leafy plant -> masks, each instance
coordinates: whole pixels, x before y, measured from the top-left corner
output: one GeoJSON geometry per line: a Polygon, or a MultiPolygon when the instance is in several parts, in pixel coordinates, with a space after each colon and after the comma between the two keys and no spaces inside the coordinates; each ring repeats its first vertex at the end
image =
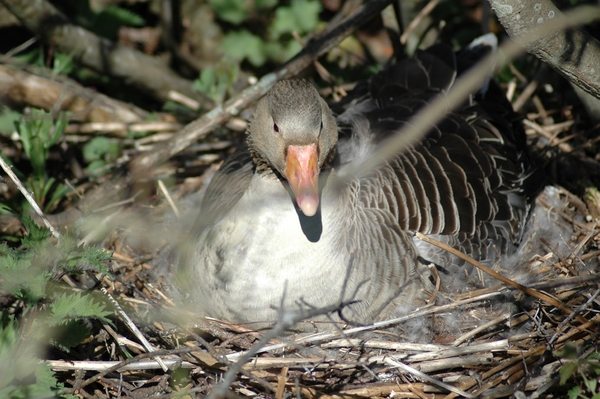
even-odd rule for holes
{"type": "Polygon", "coordinates": [[[99,169],[114,161],[118,156],[120,147],[118,141],[103,137],[95,137],[83,146],[83,158],[89,163],[87,169],[88,173],[95,175],[99,175],[99,169]]]}
{"type": "MultiPolygon", "coordinates": [[[[291,34],[295,32],[302,35],[312,32],[317,26],[319,14],[321,10],[321,2],[314,0],[294,0],[287,6],[279,6],[275,9],[273,18],[268,27],[266,38],[243,28],[227,33],[222,43],[222,50],[233,60],[239,62],[247,60],[254,66],[262,66],[269,60],[281,63],[287,60],[301,50],[301,44],[294,40],[291,34]]],[[[236,25],[240,25],[250,19],[253,12],[263,12],[275,6],[277,1],[269,1],[242,2],[234,0],[211,0],[210,3],[217,14],[220,18],[236,25]],[[252,4],[255,8],[250,8],[252,4]]]]}
{"type": "Polygon", "coordinates": [[[4,106],[0,112],[0,132],[7,133],[13,132],[15,127],[15,122],[19,121],[22,115],[18,112],[11,109],[5,106],[4,106]]]}
{"type": "Polygon", "coordinates": [[[285,34],[290,34],[295,31],[301,34],[309,33],[315,29],[318,21],[318,17],[321,10],[321,6],[320,2],[308,0],[298,0],[291,2],[290,6],[277,8],[274,20],[270,28],[270,34],[275,38],[279,38],[285,34]]]}
{"type": "Polygon", "coordinates": [[[91,8],[89,0],[70,0],[64,2],[64,6],[68,7],[74,15],[73,18],[76,23],[93,32],[100,36],[113,40],[117,39],[119,29],[123,26],[136,27],[145,25],[145,20],[139,15],[127,9],[112,5],[99,9],[91,8]]]}
{"type": "Polygon", "coordinates": [[[15,126],[21,140],[23,147],[25,153],[29,159],[33,170],[33,176],[28,178],[25,182],[25,186],[32,192],[36,201],[46,210],[50,209],[70,190],[66,185],[56,183],[56,179],[47,175],[46,168],[47,161],[51,147],[59,142],[63,135],[69,119],[69,113],[60,112],[55,121],[51,114],[39,109],[33,109],[30,116],[23,116],[20,120],[15,122],[15,126]]]}
{"type": "MultiPolygon", "coordinates": [[[[241,23],[247,19],[252,10],[253,12],[251,3],[237,0],[209,0],[209,3],[221,19],[236,25],[241,23]]],[[[275,6],[277,4],[277,0],[256,0],[253,6],[257,9],[261,9],[275,6]]]]}
{"type": "Polygon", "coordinates": [[[73,57],[69,54],[65,54],[54,50],[51,64],[47,63],[45,50],[43,46],[38,46],[27,52],[15,56],[14,58],[24,63],[30,64],[42,68],[46,68],[50,66],[50,72],[54,75],[63,74],[67,74],[72,71],[74,66],[73,61],[73,57]]]}
{"type": "Polygon", "coordinates": [[[554,356],[567,360],[563,365],[559,371],[561,385],[565,385],[571,378],[575,380],[583,380],[583,386],[577,385],[570,389],[568,394],[570,399],[585,398],[600,399],[600,394],[598,391],[598,379],[600,376],[600,353],[594,352],[589,356],[585,358],[578,358],[577,349],[573,343],[567,341],[563,349],[554,353],[554,356]]]}
{"type": "Polygon", "coordinates": [[[51,114],[39,109],[33,109],[30,116],[25,116],[19,121],[15,122],[16,129],[20,136],[24,151],[30,159],[33,170],[36,177],[45,177],[45,169],[50,147],[58,143],[63,134],[68,122],[68,115],[64,113],[60,113],[56,121],[53,120],[51,114]]]}
{"type": "Polygon", "coordinates": [[[222,42],[222,48],[225,53],[234,60],[239,62],[247,59],[253,66],[262,66],[266,61],[266,44],[261,38],[244,29],[245,30],[235,31],[228,33],[222,42]]]}
{"type": "Polygon", "coordinates": [[[194,81],[194,89],[206,94],[217,103],[222,103],[236,81],[239,71],[237,64],[221,63],[215,68],[211,68],[211,67],[203,69],[198,79],[194,81]]]}
{"type": "Polygon", "coordinates": [[[72,72],[74,67],[73,58],[71,54],[65,54],[58,52],[53,56],[53,66],[52,71],[53,75],[57,75],[62,74],[66,75],[72,72]]]}
{"type": "Polygon", "coordinates": [[[59,383],[47,365],[39,362],[35,355],[35,345],[24,344],[20,338],[20,334],[18,322],[13,316],[4,311],[1,315],[0,326],[0,398],[40,398],[55,397],[59,390],[64,386],[59,383]]]}
{"type": "Polygon", "coordinates": [[[66,291],[54,282],[64,273],[75,274],[88,270],[107,273],[106,261],[110,258],[109,254],[96,247],[78,248],[76,239],[64,235],[56,244],[52,241],[49,230],[38,227],[31,219],[25,218],[23,222],[29,234],[23,238],[19,249],[9,247],[5,244],[0,244],[0,289],[16,300],[13,311],[5,310],[0,316],[0,397],[52,397],[60,394],[63,385],[58,383],[49,367],[40,361],[40,354],[45,346],[51,344],[64,351],[79,344],[91,334],[85,320],[92,318],[110,322],[107,318],[112,312],[90,294],[66,291]]]}
{"type": "Polygon", "coordinates": [[[0,244],[0,276],[2,280],[0,287],[11,295],[30,304],[35,304],[48,294],[48,284],[63,273],[81,273],[87,270],[109,273],[104,263],[111,258],[109,254],[99,248],[93,247],[78,248],[76,239],[67,235],[63,235],[56,245],[51,241],[49,230],[38,226],[30,218],[24,217],[23,222],[28,232],[22,239],[20,248],[11,248],[4,243],[0,244]]]}

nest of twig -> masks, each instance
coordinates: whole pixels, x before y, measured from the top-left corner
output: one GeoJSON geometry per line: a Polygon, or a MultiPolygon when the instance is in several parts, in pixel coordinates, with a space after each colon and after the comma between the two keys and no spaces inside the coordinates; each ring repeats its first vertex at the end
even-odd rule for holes
{"type": "MultiPolygon", "coordinates": [[[[329,30],[322,40],[283,69],[211,113],[183,128],[166,116],[162,122],[141,123],[137,110],[113,102],[107,108],[122,111],[122,125],[73,123],[67,128],[70,142],[86,141],[88,132],[113,130],[113,135],[122,140],[125,156],[106,167],[112,172],[92,183],[82,177],[76,192],[87,192],[77,206],[69,207],[58,217],[50,217],[50,223],[69,225],[91,208],[97,216],[84,232],[83,243],[99,240],[113,254],[112,277],[100,276],[99,286],[115,299],[119,317],[114,325],[94,325],[92,336],[68,353],[55,350],[47,355],[51,369],[58,372],[67,392],[83,397],[165,397],[210,394],[214,396],[285,397],[400,397],[412,398],[564,396],[568,390],[560,385],[561,377],[571,378],[570,388],[587,381],[586,360],[598,353],[599,289],[597,274],[599,251],[600,195],[594,190],[577,192],[581,186],[550,187],[538,199],[531,224],[536,228],[526,237],[519,267],[498,264],[492,270],[473,263],[477,272],[472,291],[465,293],[446,292],[440,284],[429,295],[443,305],[431,305],[394,319],[367,326],[340,325],[331,333],[287,335],[279,324],[272,330],[256,330],[251,326],[201,319],[180,309],[185,298],[181,298],[170,266],[173,261],[171,245],[181,237],[170,237],[173,224],[183,237],[187,228],[174,220],[192,214],[210,177],[220,162],[242,139],[245,121],[230,114],[250,104],[268,89],[266,82],[303,69],[334,44],[327,40],[348,33],[353,21],[342,31],[329,30]],[[142,152],[141,160],[124,176],[114,171],[142,152]],[[125,139],[124,131],[137,129],[154,133],[142,139],[125,139]],[[145,182],[173,178],[171,189],[160,183],[156,192],[147,189],[145,182]],[[169,162],[148,174],[143,162],[154,165],[169,158],[169,162]],[[215,127],[225,124],[226,128],[214,135],[215,127]],[[203,143],[191,145],[199,137],[203,143]]],[[[549,94],[547,99],[533,95],[540,82],[523,78],[504,87],[515,107],[530,110],[524,121],[531,143],[551,165],[549,171],[568,178],[573,163],[593,174],[599,160],[589,153],[597,140],[594,134],[572,133],[581,116],[549,94]],[[520,97],[512,98],[517,84],[524,88],[520,97]]],[[[2,219],[5,232],[19,232],[21,225],[2,219]]],[[[95,98],[85,109],[106,100],[95,98]]],[[[69,87],[59,87],[57,93],[68,92],[69,87]]],[[[345,91],[333,89],[332,98],[345,91]]]]}
{"type": "MultiPolygon", "coordinates": [[[[481,280],[482,288],[464,294],[434,293],[444,297],[444,305],[425,307],[397,319],[381,322],[371,326],[341,326],[338,332],[307,335],[280,335],[281,331],[254,331],[251,325],[236,325],[213,320],[198,320],[191,317],[177,325],[159,321],[167,317],[154,317],[154,323],[145,328],[145,333],[156,350],[157,354],[144,353],[133,359],[122,360],[118,354],[111,355],[98,333],[88,345],[93,346],[95,355],[84,361],[54,360],[50,362],[53,369],[65,371],[74,393],[91,392],[92,387],[144,395],[181,391],[227,395],[282,397],[289,394],[305,397],[405,397],[409,398],[460,397],[507,397],[519,392],[534,398],[551,393],[559,397],[559,369],[571,361],[565,354],[565,345],[575,345],[580,359],[598,350],[596,324],[600,321],[597,276],[593,272],[598,265],[597,232],[596,223],[582,221],[581,206],[586,206],[564,190],[552,189],[545,191],[538,201],[535,217],[548,217],[557,226],[563,226],[564,242],[560,250],[552,246],[551,229],[531,236],[528,242],[538,250],[520,269],[520,276],[527,275],[529,280],[526,288],[510,278],[481,280]],[[165,367],[178,370],[173,377],[161,371],[158,353],[165,367]]],[[[127,312],[141,316],[158,305],[175,314],[178,307],[159,289],[161,282],[152,281],[148,263],[138,262],[117,251],[118,277],[116,283],[105,280],[105,287],[131,307],[127,312]]],[[[115,340],[134,353],[142,353],[143,348],[123,336],[124,332],[109,331],[115,340]]]]}
{"type": "MultiPolygon", "coordinates": [[[[566,394],[559,384],[559,370],[574,361],[568,357],[573,344],[580,360],[597,351],[598,296],[598,247],[597,203],[592,191],[583,200],[563,188],[549,186],[538,199],[530,225],[535,226],[525,239],[520,256],[522,264],[508,268],[504,262],[491,269],[475,264],[478,272],[472,286],[480,288],[466,293],[449,293],[439,286],[429,295],[443,299],[443,305],[425,307],[396,319],[369,326],[339,326],[339,331],[309,335],[281,335],[281,330],[254,330],[252,325],[236,325],[214,320],[199,320],[192,314],[181,314],[177,291],[162,247],[144,254],[137,234],[118,233],[104,243],[114,252],[116,279],[103,279],[103,286],[129,308],[124,312],[135,316],[138,324],[151,314],[152,323],[142,330],[156,352],[151,353],[128,338],[131,334],[120,324],[117,331],[101,330],[80,349],[86,360],[60,359],[50,361],[52,369],[63,371],[71,392],[84,396],[118,390],[131,395],[209,393],[217,395],[267,396],[338,397],[507,397],[520,392],[531,397],[566,394]],[[137,357],[125,360],[119,352],[105,345],[107,332],[137,357]],[[182,315],[178,319],[167,316],[172,313],[182,315]],[[158,316],[153,312],[162,309],[158,316]]],[[[549,149],[570,123],[540,118],[552,112],[543,110],[537,114],[530,114],[525,124],[532,139],[539,148],[549,149]]],[[[176,188],[175,199],[185,198],[193,186],[197,190],[215,168],[207,168],[200,178],[190,178],[176,188]]],[[[152,210],[153,217],[170,212],[176,201],[159,199],[159,205],[152,210]]],[[[558,146],[582,146],[562,139],[558,146]]],[[[192,209],[197,201],[196,194],[186,203],[192,209]]],[[[223,157],[218,152],[207,159],[223,157]]],[[[217,144],[212,148],[225,148],[226,144],[217,144]]]]}

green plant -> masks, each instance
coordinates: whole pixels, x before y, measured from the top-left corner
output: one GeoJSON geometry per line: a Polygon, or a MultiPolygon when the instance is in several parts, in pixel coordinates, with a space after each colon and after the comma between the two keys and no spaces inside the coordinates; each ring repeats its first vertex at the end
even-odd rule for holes
{"type": "Polygon", "coordinates": [[[62,2],[62,6],[70,10],[70,14],[73,14],[73,18],[74,22],[91,31],[98,35],[115,41],[118,37],[119,29],[124,26],[137,27],[145,25],[146,21],[139,15],[127,9],[113,5],[102,8],[98,7],[91,8],[89,0],[69,0],[62,2]]]}
{"type": "Polygon", "coordinates": [[[292,32],[302,36],[313,31],[317,26],[319,14],[321,10],[321,2],[314,0],[293,0],[289,6],[277,6],[277,1],[268,1],[242,2],[234,0],[211,0],[210,4],[220,18],[235,25],[240,25],[252,19],[254,14],[275,14],[266,31],[266,35],[243,28],[232,31],[226,34],[222,44],[222,48],[226,55],[233,60],[240,62],[247,59],[253,66],[262,66],[269,60],[281,63],[290,58],[301,50],[301,44],[292,38],[292,32]]]}
{"type": "Polygon", "coordinates": [[[44,177],[46,172],[45,169],[46,163],[49,153],[50,147],[58,143],[63,134],[68,122],[68,115],[61,112],[55,122],[51,114],[39,109],[34,109],[29,116],[22,117],[20,121],[15,122],[15,126],[23,144],[23,148],[30,160],[34,173],[35,177],[44,177]]]}
{"type": "Polygon", "coordinates": [[[29,217],[24,217],[22,221],[28,232],[21,240],[21,247],[17,249],[9,247],[4,243],[0,244],[0,275],[2,279],[1,287],[11,295],[28,303],[35,304],[47,294],[48,283],[63,273],[81,273],[88,270],[109,273],[104,262],[110,259],[110,255],[101,249],[94,247],[78,248],[76,239],[68,235],[63,235],[56,245],[51,240],[49,230],[38,226],[29,217]]]}
{"type": "Polygon", "coordinates": [[[55,244],[48,230],[38,227],[31,219],[25,218],[24,222],[29,234],[23,237],[20,249],[12,248],[0,243],[0,288],[7,298],[13,298],[12,306],[1,313],[0,324],[0,397],[30,398],[60,395],[62,388],[47,365],[40,363],[41,353],[48,344],[68,352],[70,348],[79,344],[91,334],[86,322],[90,317],[110,323],[107,316],[113,313],[89,293],[68,291],[56,281],[64,274],[77,274],[86,271],[109,272],[105,264],[111,255],[96,247],[78,248],[76,239],[64,235],[55,244]]]}
{"type": "Polygon", "coordinates": [[[221,62],[214,68],[209,67],[202,70],[198,79],[194,80],[194,89],[206,94],[217,103],[222,103],[228,94],[231,94],[231,90],[237,79],[239,71],[239,68],[237,64],[233,64],[221,62]]]}
{"type": "Polygon", "coordinates": [[[12,110],[6,106],[3,106],[0,112],[0,133],[5,133],[10,134],[10,132],[14,131],[15,126],[15,122],[19,121],[22,115],[19,112],[12,110]]]}
{"type": "Polygon", "coordinates": [[[66,75],[72,72],[74,67],[72,54],[65,54],[58,52],[54,54],[53,61],[52,74],[56,76],[61,74],[66,75]]]}
{"type": "Polygon", "coordinates": [[[600,394],[598,391],[598,380],[600,376],[600,353],[594,352],[587,357],[579,359],[577,349],[573,343],[567,341],[563,349],[554,353],[556,357],[567,360],[562,366],[559,372],[561,385],[565,385],[572,377],[576,382],[583,381],[569,390],[568,394],[570,399],[585,398],[600,399],[600,394]]]}
{"type": "Polygon", "coordinates": [[[252,11],[272,7],[277,4],[277,0],[257,0],[253,3],[236,0],[209,0],[209,3],[222,20],[238,25],[247,19],[252,11]]]}
{"type": "Polygon", "coordinates": [[[93,175],[97,175],[101,174],[101,168],[114,161],[117,157],[120,149],[119,142],[115,140],[100,136],[101,137],[95,137],[83,146],[83,158],[89,163],[86,169],[89,174],[93,175]]]}
{"type": "Polygon", "coordinates": [[[0,322],[0,398],[42,398],[53,397],[64,387],[57,380],[47,365],[39,362],[35,355],[36,349],[35,345],[23,344],[20,336],[19,325],[14,315],[10,315],[6,312],[2,312],[0,322]]]}
{"type": "Polygon", "coordinates": [[[62,53],[58,51],[53,52],[52,62],[49,66],[46,60],[46,52],[43,46],[38,46],[27,52],[15,56],[14,58],[22,62],[42,68],[50,67],[51,75],[66,74],[71,73],[74,67],[72,55],[62,53]]]}
{"type": "Polygon", "coordinates": [[[24,116],[19,120],[15,122],[15,126],[21,140],[25,154],[29,158],[34,174],[26,180],[24,184],[33,194],[35,200],[46,210],[52,209],[63,196],[70,190],[68,186],[56,182],[55,177],[49,177],[46,170],[46,165],[51,147],[59,142],[63,135],[69,119],[69,114],[62,112],[54,119],[51,114],[39,109],[34,109],[29,116],[24,116]]]}

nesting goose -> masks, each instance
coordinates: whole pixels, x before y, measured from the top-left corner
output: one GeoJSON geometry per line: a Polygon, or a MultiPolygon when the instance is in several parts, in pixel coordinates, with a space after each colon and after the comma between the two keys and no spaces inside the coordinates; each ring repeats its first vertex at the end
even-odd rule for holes
{"type": "Polygon", "coordinates": [[[393,65],[374,77],[368,85],[358,86],[351,102],[341,105],[338,120],[313,86],[304,80],[279,81],[258,104],[247,133],[247,148],[235,154],[222,165],[209,186],[183,262],[184,278],[197,308],[202,314],[234,322],[272,322],[286,312],[309,306],[324,307],[340,300],[353,301],[343,313],[348,320],[364,323],[392,315],[399,306],[418,306],[423,288],[429,281],[427,263],[433,262],[449,275],[448,282],[464,279],[460,261],[413,238],[414,232],[431,235],[488,264],[517,248],[530,202],[524,185],[530,169],[522,127],[507,100],[491,86],[485,95],[478,93],[431,129],[421,142],[402,152],[362,178],[347,177],[342,187],[333,183],[350,166],[360,163],[432,98],[449,90],[463,60],[442,44],[393,65]]]}

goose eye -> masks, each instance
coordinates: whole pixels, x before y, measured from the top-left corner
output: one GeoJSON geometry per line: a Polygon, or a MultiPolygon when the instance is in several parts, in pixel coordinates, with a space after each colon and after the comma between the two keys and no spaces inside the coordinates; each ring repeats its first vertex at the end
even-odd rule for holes
{"type": "Polygon", "coordinates": [[[276,133],[279,133],[279,128],[276,122],[275,124],[274,122],[273,129],[276,133]]]}

